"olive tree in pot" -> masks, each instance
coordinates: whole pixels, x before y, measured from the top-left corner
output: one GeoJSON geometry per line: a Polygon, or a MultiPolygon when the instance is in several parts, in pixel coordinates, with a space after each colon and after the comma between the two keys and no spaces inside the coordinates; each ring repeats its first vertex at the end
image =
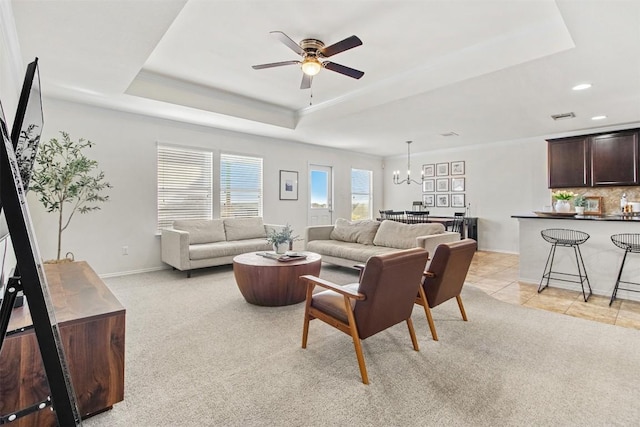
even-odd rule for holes
{"type": "MultiPolygon", "coordinates": [[[[93,142],[81,138],[74,142],[67,132],[61,131],[62,139],[53,138],[46,142],[41,144],[36,159],[38,166],[34,169],[31,181],[30,189],[37,193],[40,201],[48,212],[58,212],[57,261],[61,261],[61,242],[62,234],[67,228],[76,211],[82,214],[101,209],[99,203],[108,201],[109,196],[103,194],[105,190],[113,187],[104,180],[104,172],[96,170],[99,162],[90,159],[84,155],[83,150],[93,146],[93,142]]],[[[73,254],[69,251],[70,258],[73,259],[73,254]]]]}

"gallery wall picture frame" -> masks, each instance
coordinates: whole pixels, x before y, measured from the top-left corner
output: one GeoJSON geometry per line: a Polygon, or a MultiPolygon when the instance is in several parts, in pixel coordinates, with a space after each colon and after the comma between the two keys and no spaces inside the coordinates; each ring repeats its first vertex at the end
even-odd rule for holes
{"type": "Polygon", "coordinates": [[[465,194],[463,193],[455,193],[451,194],[451,207],[465,207],[465,194]]]}
{"type": "Polygon", "coordinates": [[[448,162],[446,163],[437,163],[436,166],[436,176],[448,176],[449,174],[449,164],[448,162]]]}
{"type": "Polygon", "coordinates": [[[437,194],[436,197],[436,207],[449,207],[449,194],[437,194]]]}
{"type": "Polygon", "coordinates": [[[435,207],[435,195],[433,194],[423,194],[423,205],[426,207],[435,207]]]}
{"type": "Polygon", "coordinates": [[[279,196],[280,200],[298,200],[298,172],[296,171],[280,170],[280,189],[279,196]]]}
{"type": "Polygon", "coordinates": [[[465,173],[465,162],[463,161],[452,161],[451,164],[451,175],[464,175],[465,173]]]}
{"type": "Polygon", "coordinates": [[[448,192],[449,190],[449,179],[447,178],[438,178],[440,179],[436,179],[436,186],[437,192],[448,192]]]}
{"type": "Polygon", "coordinates": [[[434,177],[435,175],[435,165],[433,164],[424,164],[422,167],[424,177],[434,177]]]}
{"type": "Polygon", "coordinates": [[[465,190],[465,180],[464,176],[459,178],[451,178],[451,191],[454,192],[464,192],[465,190]]]}
{"type": "Polygon", "coordinates": [[[423,181],[423,192],[434,192],[435,190],[435,180],[433,179],[427,179],[423,181]]]}
{"type": "Polygon", "coordinates": [[[587,215],[602,215],[602,197],[598,196],[585,196],[586,204],[584,214],[587,215]]]}

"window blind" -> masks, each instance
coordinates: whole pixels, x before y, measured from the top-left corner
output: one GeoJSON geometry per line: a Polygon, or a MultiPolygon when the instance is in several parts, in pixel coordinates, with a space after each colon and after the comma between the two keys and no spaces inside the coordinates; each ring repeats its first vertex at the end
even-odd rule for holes
{"type": "Polygon", "coordinates": [[[366,170],[352,169],[351,174],[352,211],[351,220],[372,219],[372,197],[371,192],[372,172],[366,170]]]}
{"type": "Polygon", "coordinates": [[[220,165],[220,217],[248,217],[263,216],[263,159],[259,158],[225,154],[221,154],[220,165]]]}
{"type": "Polygon", "coordinates": [[[158,229],[170,227],[175,219],[212,219],[212,196],[213,156],[212,152],[159,145],[157,150],[158,186],[157,195],[158,229]]]}

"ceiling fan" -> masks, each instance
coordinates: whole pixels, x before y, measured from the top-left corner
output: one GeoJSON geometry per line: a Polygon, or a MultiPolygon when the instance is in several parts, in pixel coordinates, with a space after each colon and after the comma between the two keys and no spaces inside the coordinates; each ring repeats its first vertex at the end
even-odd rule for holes
{"type": "Polygon", "coordinates": [[[298,43],[294,41],[284,33],[280,31],[273,31],[269,33],[276,37],[284,44],[302,57],[302,60],[296,60],[286,61],[256,65],[252,66],[253,69],[263,69],[296,64],[300,65],[303,72],[303,76],[300,88],[307,89],[311,88],[312,78],[319,72],[321,68],[325,68],[359,80],[364,74],[364,72],[329,61],[323,61],[321,60],[353,48],[362,45],[362,41],[355,35],[348,37],[341,41],[326,47],[322,41],[315,39],[304,39],[298,43]]]}

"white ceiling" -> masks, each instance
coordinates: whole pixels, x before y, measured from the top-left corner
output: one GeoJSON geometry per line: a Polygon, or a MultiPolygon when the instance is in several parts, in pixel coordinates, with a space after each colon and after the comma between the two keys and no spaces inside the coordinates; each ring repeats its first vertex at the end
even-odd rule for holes
{"type": "Polygon", "coordinates": [[[38,56],[44,95],[199,124],[384,156],[405,155],[407,140],[413,140],[412,152],[532,137],[547,137],[640,123],[640,0],[536,0],[314,1],[96,0],[86,1],[12,1],[24,64],[38,56]],[[364,45],[333,56],[330,60],[366,72],[359,81],[325,69],[314,78],[312,90],[299,90],[302,73],[297,65],[260,70],[251,69],[252,65],[300,58],[268,32],[280,29],[297,42],[304,38],[317,38],[329,45],[356,34],[364,45]],[[551,114],[575,112],[575,119],[554,121],[551,114]],[[592,82],[593,88],[579,92],[570,90],[577,83],[592,82]],[[606,114],[607,119],[595,122],[590,118],[606,114]],[[450,131],[460,136],[443,137],[450,131]]]}

